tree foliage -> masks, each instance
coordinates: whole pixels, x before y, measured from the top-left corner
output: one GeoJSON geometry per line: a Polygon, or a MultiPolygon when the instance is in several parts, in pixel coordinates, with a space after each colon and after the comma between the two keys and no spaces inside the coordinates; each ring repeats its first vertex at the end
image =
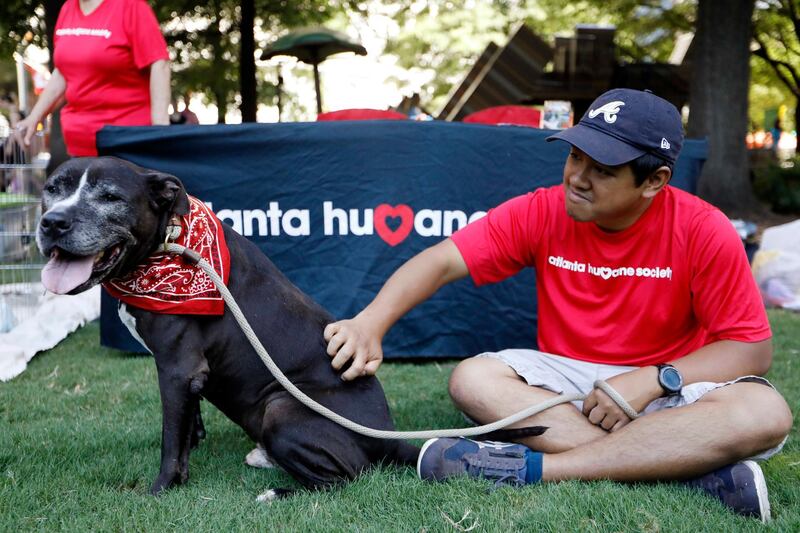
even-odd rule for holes
{"type": "Polygon", "coordinates": [[[762,91],[766,99],[776,107],[791,97],[794,101],[794,125],[800,124],[800,105],[796,105],[800,97],[800,0],[765,0],[757,3],[754,15],[754,37],[755,45],[752,52],[755,57],[753,64],[753,73],[766,82],[762,84],[773,89],[772,91],[762,91]]]}
{"type": "Polygon", "coordinates": [[[741,216],[755,207],[749,180],[748,156],[745,144],[748,123],[748,90],[750,74],[750,40],[752,32],[752,19],[755,0],[700,0],[692,61],[692,68],[689,123],[687,129],[688,137],[708,138],[709,146],[708,156],[698,183],[698,193],[705,199],[729,213],[741,216]]]}
{"type": "MultiPolygon", "coordinates": [[[[183,94],[190,92],[202,94],[207,102],[217,106],[219,122],[224,122],[229,106],[242,103],[241,98],[240,62],[250,62],[254,64],[262,49],[278,35],[290,28],[301,26],[320,24],[341,13],[344,8],[343,3],[320,0],[304,0],[297,2],[282,0],[252,0],[255,14],[253,31],[255,55],[240,56],[243,31],[247,32],[250,28],[241,28],[242,13],[240,0],[212,0],[202,4],[192,0],[164,0],[157,3],[158,19],[165,21],[164,32],[173,54],[174,85],[176,93],[183,94]]],[[[260,101],[271,100],[275,93],[274,85],[265,81],[264,75],[257,77],[255,91],[244,90],[246,96],[255,97],[260,101]]]]}
{"type": "MultiPolygon", "coordinates": [[[[515,24],[524,22],[547,41],[557,34],[571,34],[577,24],[603,24],[616,26],[617,58],[622,62],[667,61],[672,53],[676,37],[681,34],[695,32],[697,0],[674,2],[658,0],[574,0],[568,3],[561,0],[540,0],[533,2],[518,0],[431,0],[424,2],[406,0],[398,3],[395,18],[401,30],[388,44],[386,52],[398,54],[402,66],[429,69],[434,80],[424,96],[424,104],[433,109],[441,108],[453,85],[457,84],[475,59],[491,40],[500,45],[505,43],[515,24]]],[[[797,13],[800,0],[767,0],[757,2],[754,17],[754,32],[755,42],[751,81],[750,112],[751,122],[762,127],[765,110],[785,104],[794,109],[800,70],[800,37],[792,13],[797,13]],[[785,64],[776,68],[766,61],[767,56],[785,64]],[[778,70],[783,70],[787,84],[778,77],[778,70]]]]}
{"type": "Polygon", "coordinates": [[[400,66],[407,68],[418,68],[428,70],[435,74],[434,80],[428,88],[427,103],[441,101],[461,75],[470,67],[472,62],[491,40],[501,42],[506,39],[511,27],[513,17],[508,14],[519,10],[518,2],[503,0],[496,2],[481,0],[475,2],[471,9],[466,9],[463,1],[435,1],[423,2],[406,1],[398,10],[394,17],[400,28],[398,37],[389,41],[385,51],[398,56],[400,66]]]}
{"type": "Polygon", "coordinates": [[[25,35],[30,32],[30,43],[41,47],[46,48],[48,43],[46,32],[44,3],[40,0],[3,0],[0,4],[0,57],[7,58],[25,46],[25,35]]]}
{"type": "Polygon", "coordinates": [[[700,184],[700,194],[733,213],[746,211],[752,206],[749,188],[747,156],[744,140],[747,128],[749,99],[756,105],[749,108],[750,116],[764,116],[764,108],[779,102],[789,94],[800,100],[800,0],[678,0],[571,0],[506,1],[462,0],[417,2],[408,0],[406,9],[400,11],[399,19],[402,30],[389,49],[400,55],[406,66],[414,65],[436,69],[437,77],[425,103],[431,108],[440,108],[454,83],[459,83],[467,68],[490,41],[503,46],[514,23],[524,22],[542,37],[548,39],[559,33],[572,33],[577,24],[611,24],[617,28],[615,40],[619,62],[665,61],[670,57],[677,37],[683,33],[693,33],[702,26],[704,35],[695,34],[693,49],[692,95],[689,135],[709,137],[709,159],[700,184]],[[445,16],[440,16],[442,10],[452,10],[445,16]],[[701,11],[707,18],[700,21],[701,11]],[[750,50],[751,39],[756,45],[750,50]]]}
{"type": "MultiPolygon", "coordinates": [[[[421,96],[424,105],[433,110],[442,106],[449,92],[488,43],[504,44],[515,25],[523,21],[546,40],[557,34],[571,34],[576,24],[611,24],[617,27],[616,39],[619,61],[665,61],[669,57],[677,34],[694,31],[697,1],[623,0],[405,0],[389,3],[359,2],[355,0],[245,0],[254,4],[254,61],[263,47],[289,28],[346,20],[348,13],[378,10],[392,15],[399,31],[387,44],[386,53],[397,54],[401,66],[428,70],[432,81],[421,96]]],[[[239,0],[151,0],[174,55],[174,85],[176,94],[191,92],[202,94],[206,102],[217,105],[220,120],[232,106],[241,105],[242,83],[240,79],[241,11],[239,0]]],[[[800,31],[798,23],[799,0],[758,0],[754,14],[754,44],[751,65],[750,122],[757,126],[765,126],[765,111],[786,104],[790,111],[784,119],[784,127],[796,125],[800,92],[800,31]]],[[[8,75],[0,80],[0,90],[14,90],[11,54],[25,45],[24,36],[28,34],[33,45],[48,46],[46,14],[54,19],[63,0],[3,0],[0,4],[0,68],[8,75]]],[[[256,101],[263,103],[272,102],[276,92],[272,77],[262,69],[257,72],[256,101]]]]}
{"type": "Polygon", "coordinates": [[[673,3],[660,1],[609,0],[539,0],[535,2],[520,0],[430,0],[426,2],[405,0],[399,3],[395,18],[400,28],[399,34],[389,41],[386,52],[398,55],[402,66],[430,69],[436,76],[426,95],[428,106],[435,109],[443,106],[446,96],[490,41],[503,46],[516,25],[524,22],[545,40],[551,41],[556,34],[571,34],[577,24],[591,24],[614,25],[617,29],[616,40],[620,62],[668,60],[677,34],[693,30],[695,6],[692,2],[673,3]]]}
{"type": "MultiPolygon", "coordinates": [[[[358,10],[357,6],[346,0],[248,0],[254,9],[254,28],[245,28],[254,36],[255,53],[240,57],[240,47],[242,42],[241,5],[240,0],[209,0],[205,2],[194,0],[150,0],[170,48],[173,61],[173,85],[176,95],[190,92],[202,94],[206,102],[217,106],[219,122],[223,122],[229,108],[241,103],[240,63],[251,62],[253,69],[260,50],[281,33],[291,28],[321,24],[350,10],[358,10]]],[[[0,56],[7,57],[25,46],[24,36],[30,31],[30,43],[45,48],[49,46],[47,17],[52,16],[54,21],[63,0],[3,0],[0,4],[0,56]]],[[[263,76],[257,76],[256,92],[244,90],[246,95],[259,101],[268,101],[275,96],[275,86],[265,81],[263,76]]]]}
{"type": "Polygon", "coordinates": [[[0,4],[0,92],[16,92],[16,72],[13,56],[15,52],[23,52],[26,46],[31,45],[46,48],[49,42],[48,33],[48,18],[46,14],[46,7],[50,6],[56,10],[60,9],[63,0],[3,0],[0,4]]]}

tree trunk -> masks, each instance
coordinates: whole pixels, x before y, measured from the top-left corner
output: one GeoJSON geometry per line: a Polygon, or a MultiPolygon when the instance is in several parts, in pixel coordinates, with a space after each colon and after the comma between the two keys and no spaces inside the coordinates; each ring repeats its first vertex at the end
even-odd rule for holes
{"type": "MultiPolygon", "coordinates": [[[[216,21],[209,27],[208,42],[211,47],[213,56],[212,63],[212,72],[217,76],[224,76],[226,71],[225,67],[224,50],[222,39],[222,30],[220,29],[221,17],[218,17],[216,21]]],[[[227,93],[221,87],[221,83],[212,83],[212,92],[216,101],[215,103],[218,111],[218,124],[224,124],[227,111],[227,93]]],[[[217,1],[212,4],[216,12],[219,13],[221,9],[220,1],[217,1]]]]}
{"type": "Polygon", "coordinates": [[[698,194],[730,215],[740,216],[756,207],[749,177],[748,155],[745,143],[748,120],[748,93],[750,74],[750,49],[754,0],[699,0],[697,22],[692,62],[693,75],[691,81],[690,114],[687,135],[691,137],[708,138],[709,152],[698,186],[698,194]]]}
{"type": "MultiPolygon", "coordinates": [[[[796,99],[796,103],[794,113],[794,120],[795,128],[796,130],[800,129],[800,97],[796,99]]],[[[782,124],[783,127],[785,127],[785,124],[782,124]]]]}
{"type": "Polygon", "coordinates": [[[319,73],[318,64],[316,61],[313,65],[313,69],[315,86],[316,97],[317,113],[318,115],[322,114],[322,101],[320,87],[320,78],[319,73]]]}
{"type": "MultiPolygon", "coordinates": [[[[69,158],[66,149],[60,124],[60,110],[57,109],[51,114],[49,144],[48,149],[50,153],[50,158],[47,169],[48,174],[53,171],[56,167],[69,158]]],[[[63,0],[45,0],[44,4],[45,12],[45,21],[50,59],[49,66],[51,73],[54,69],[53,39],[54,29],[61,8],[64,2],[63,0]]]]}
{"type": "Polygon", "coordinates": [[[226,124],[227,105],[227,101],[225,93],[221,91],[214,91],[214,95],[218,112],[218,124],[226,124]]]}
{"type": "Polygon", "coordinates": [[[240,7],[240,85],[241,104],[240,109],[242,117],[242,122],[256,122],[257,103],[254,29],[255,21],[255,13],[254,0],[242,0],[240,7]]]}

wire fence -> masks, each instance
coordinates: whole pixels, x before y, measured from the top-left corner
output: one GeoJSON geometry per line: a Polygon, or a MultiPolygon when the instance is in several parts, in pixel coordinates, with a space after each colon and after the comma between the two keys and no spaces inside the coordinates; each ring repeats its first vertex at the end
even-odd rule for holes
{"type": "Polygon", "coordinates": [[[42,189],[46,175],[47,160],[43,155],[44,138],[42,134],[35,135],[29,147],[23,146],[13,138],[13,132],[0,127],[0,334],[9,331],[22,321],[33,315],[44,293],[40,280],[40,272],[45,260],[38,251],[35,239],[35,234],[41,212],[40,203],[42,189]]]}

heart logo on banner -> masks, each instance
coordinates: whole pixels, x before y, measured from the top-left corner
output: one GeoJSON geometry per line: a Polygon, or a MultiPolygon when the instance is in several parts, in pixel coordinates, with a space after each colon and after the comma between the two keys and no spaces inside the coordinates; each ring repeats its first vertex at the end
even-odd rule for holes
{"type": "Polygon", "coordinates": [[[374,215],[374,226],[377,233],[385,242],[391,246],[395,246],[407,238],[410,233],[413,226],[414,213],[408,205],[402,204],[395,206],[391,206],[387,204],[382,204],[375,208],[374,215]],[[400,218],[400,225],[395,229],[391,229],[387,224],[387,218],[400,218]]]}

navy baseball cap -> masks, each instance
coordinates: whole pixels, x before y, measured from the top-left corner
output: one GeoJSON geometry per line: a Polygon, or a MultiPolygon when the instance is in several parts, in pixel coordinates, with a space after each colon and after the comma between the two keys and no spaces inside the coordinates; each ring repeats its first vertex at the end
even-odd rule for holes
{"type": "Polygon", "coordinates": [[[599,163],[610,166],[618,166],[629,162],[648,152],[674,164],[682,147],[683,133],[680,113],[674,105],[650,92],[630,89],[612,89],[598,97],[591,105],[577,125],[550,136],[546,140],[563,140],[578,148],[599,163]]]}

